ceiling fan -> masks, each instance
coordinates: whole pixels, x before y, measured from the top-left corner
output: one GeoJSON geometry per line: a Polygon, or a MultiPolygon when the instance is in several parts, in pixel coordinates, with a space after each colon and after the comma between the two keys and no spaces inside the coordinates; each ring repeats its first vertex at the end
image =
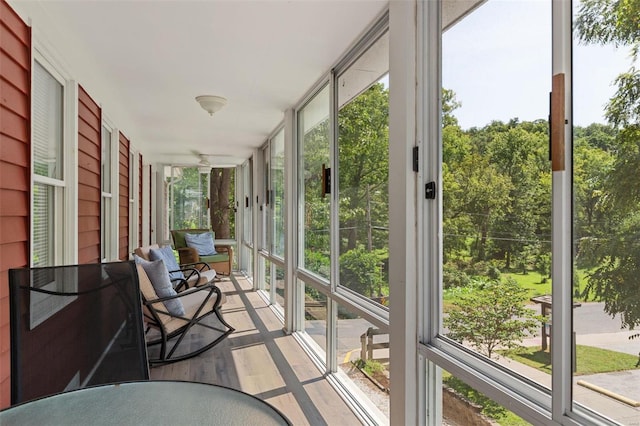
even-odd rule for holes
{"type": "Polygon", "coordinates": [[[198,169],[200,174],[208,174],[210,173],[213,166],[212,165],[209,161],[206,155],[202,154],[198,154],[200,160],[198,164],[198,169]]]}
{"type": "Polygon", "coordinates": [[[219,167],[234,167],[243,163],[245,159],[238,157],[226,155],[208,154],[200,153],[202,152],[192,151],[193,155],[199,158],[198,166],[219,167]]]}
{"type": "Polygon", "coordinates": [[[199,163],[198,164],[202,166],[210,166],[212,165],[209,160],[207,155],[203,154],[198,154],[198,156],[200,159],[199,163]]]}

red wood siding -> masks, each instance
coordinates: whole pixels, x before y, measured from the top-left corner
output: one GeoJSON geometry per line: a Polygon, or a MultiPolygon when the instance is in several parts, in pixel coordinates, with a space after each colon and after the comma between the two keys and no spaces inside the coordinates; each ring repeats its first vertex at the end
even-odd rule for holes
{"type": "Polygon", "coordinates": [[[10,344],[8,274],[8,269],[29,266],[30,211],[30,126],[31,30],[4,0],[0,0],[0,100],[0,201],[0,270],[0,409],[8,407],[10,403],[10,344]]]}
{"type": "Polygon", "coordinates": [[[129,216],[130,205],[129,201],[130,197],[129,192],[129,152],[130,142],[121,132],[119,135],[119,231],[118,236],[119,242],[118,255],[120,260],[127,260],[129,256],[129,216]]]}
{"type": "Polygon", "coordinates": [[[138,230],[139,228],[138,237],[138,246],[140,247],[144,245],[142,239],[143,241],[142,234],[142,227],[143,223],[142,219],[143,215],[142,216],[143,208],[143,158],[141,154],[139,154],[139,170],[138,174],[139,178],[139,186],[138,197],[139,201],[138,216],[138,230]]]}
{"type": "Polygon", "coordinates": [[[101,206],[101,109],[91,98],[83,88],[79,85],[78,98],[78,262],[82,264],[87,263],[99,263],[101,254],[100,246],[101,242],[100,224],[101,206]]]}

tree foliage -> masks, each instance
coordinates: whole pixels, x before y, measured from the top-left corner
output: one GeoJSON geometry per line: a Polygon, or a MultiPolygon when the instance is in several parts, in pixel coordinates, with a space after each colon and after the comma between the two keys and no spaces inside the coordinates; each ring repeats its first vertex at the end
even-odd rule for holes
{"type": "Polygon", "coordinates": [[[210,174],[210,192],[209,196],[210,202],[210,212],[211,226],[217,238],[224,239],[233,238],[232,232],[235,222],[235,197],[233,191],[233,186],[235,174],[235,170],[230,168],[213,168],[210,174]]]}
{"type": "Polygon", "coordinates": [[[487,281],[477,281],[474,290],[462,295],[454,303],[454,307],[444,319],[444,326],[449,329],[448,337],[459,342],[468,342],[481,353],[491,358],[497,348],[515,348],[522,339],[528,335],[536,332],[540,326],[542,318],[532,310],[524,306],[523,301],[526,296],[526,290],[520,287],[515,280],[509,278],[505,280],[487,281]]]}
{"type": "Polygon", "coordinates": [[[618,76],[615,81],[616,91],[606,107],[605,115],[609,123],[618,129],[609,153],[610,157],[591,158],[583,157],[585,167],[591,167],[595,162],[605,160],[608,169],[603,175],[591,174],[602,181],[599,194],[586,183],[582,194],[590,210],[586,211],[587,227],[592,228],[593,212],[605,218],[599,232],[595,229],[585,229],[578,248],[579,258],[582,262],[597,266],[590,275],[583,296],[592,295],[605,302],[605,310],[612,315],[620,315],[623,325],[631,329],[640,324],[640,263],[640,179],[638,172],[640,168],[640,72],[636,68],[640,46],[640,0],[583,0],[575,25],[578,36],[584,43],[606,44],[631,47],[631,64],[629,69],[618,76]]]}

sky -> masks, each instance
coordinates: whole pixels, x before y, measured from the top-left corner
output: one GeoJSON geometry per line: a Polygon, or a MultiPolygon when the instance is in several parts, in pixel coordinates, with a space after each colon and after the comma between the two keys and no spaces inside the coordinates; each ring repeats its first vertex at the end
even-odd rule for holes
{"type": "MultiPolygon", "coordinates": [[[[516,117],[523,121],[548,118],[551,84],[551,1],[529,0],[490,0],[443,34],[443,87],[454,91],[462,106],[454,112],[462,128],[481,127],[495,120],[507,121],[516,117]]],[[[612,83],[619,73],[627,70],[631,63],[629,48],[615,48],[611,46],[585,46],[575,43],[573,48],[574,92],[574,125],[585,126],[594,122],[604,123],[603,108],[616,89],[612,83]]]]}

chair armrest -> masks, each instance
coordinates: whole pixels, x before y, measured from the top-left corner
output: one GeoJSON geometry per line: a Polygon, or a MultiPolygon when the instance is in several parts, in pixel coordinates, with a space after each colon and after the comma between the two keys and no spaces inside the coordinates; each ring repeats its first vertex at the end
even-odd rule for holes
{"type": "Polygon", "coordinates": [[[216,245],[215,248],[218,253],[224,253],[232,251],[232,247],[228,245],[216,245]]]}
{"type": "Polygon", "coordinates": [[[184,286],[187,290],[189,287],[188,280],[192,278],[194,275],[197,276],[196,282],[199,282],[201,277],[200,274],[201,269],[196,268],[192,267],[181,267],[179,270],[169,271],[170,274],[174,272],[183,272],[185,278],[175,278],[170,281],[173,282],[180,282],[173,287],[178,291],[184,286]]]}
{"type": "Polygon", "coordinates": [[[178,248],[178,252],[180,260],[180,264],[190,264],[197,263],[200,261],[198,253],[195,248],[187,247],[182,248],[178,248]]]}
{"type": "Polygon", "coordinates": [[[196,269],[201,272],[205,270],[209,270],[211,269],[209,264],[205,262],[193,262],[195,263],[180,264],[182,270],[187,269],[187,270],[192,269],[196,269]]]}
{"type": "MultiPolygon", "coordinates": [[[[150,306],[151,309],[156,309],[151,306],[169,300],[180,298],[199,291],[207,291],[209,292],[200,305],[193,317],[197,318],[209,299],[210,299],[213,293],[215,293],[217,297],[214,305],[214,309],[218,307],[221,304],[222,294],[221,290],[213,283],[209,283],[198,287],[193,287],[175,295],[163,297],[157,297],[159,298],[144,301],[144,305],[150,306]]],[[[189,321],[193,318],[188,318],[175,315],[163,310],[162,313],[169,316],[189,321]]]]}

